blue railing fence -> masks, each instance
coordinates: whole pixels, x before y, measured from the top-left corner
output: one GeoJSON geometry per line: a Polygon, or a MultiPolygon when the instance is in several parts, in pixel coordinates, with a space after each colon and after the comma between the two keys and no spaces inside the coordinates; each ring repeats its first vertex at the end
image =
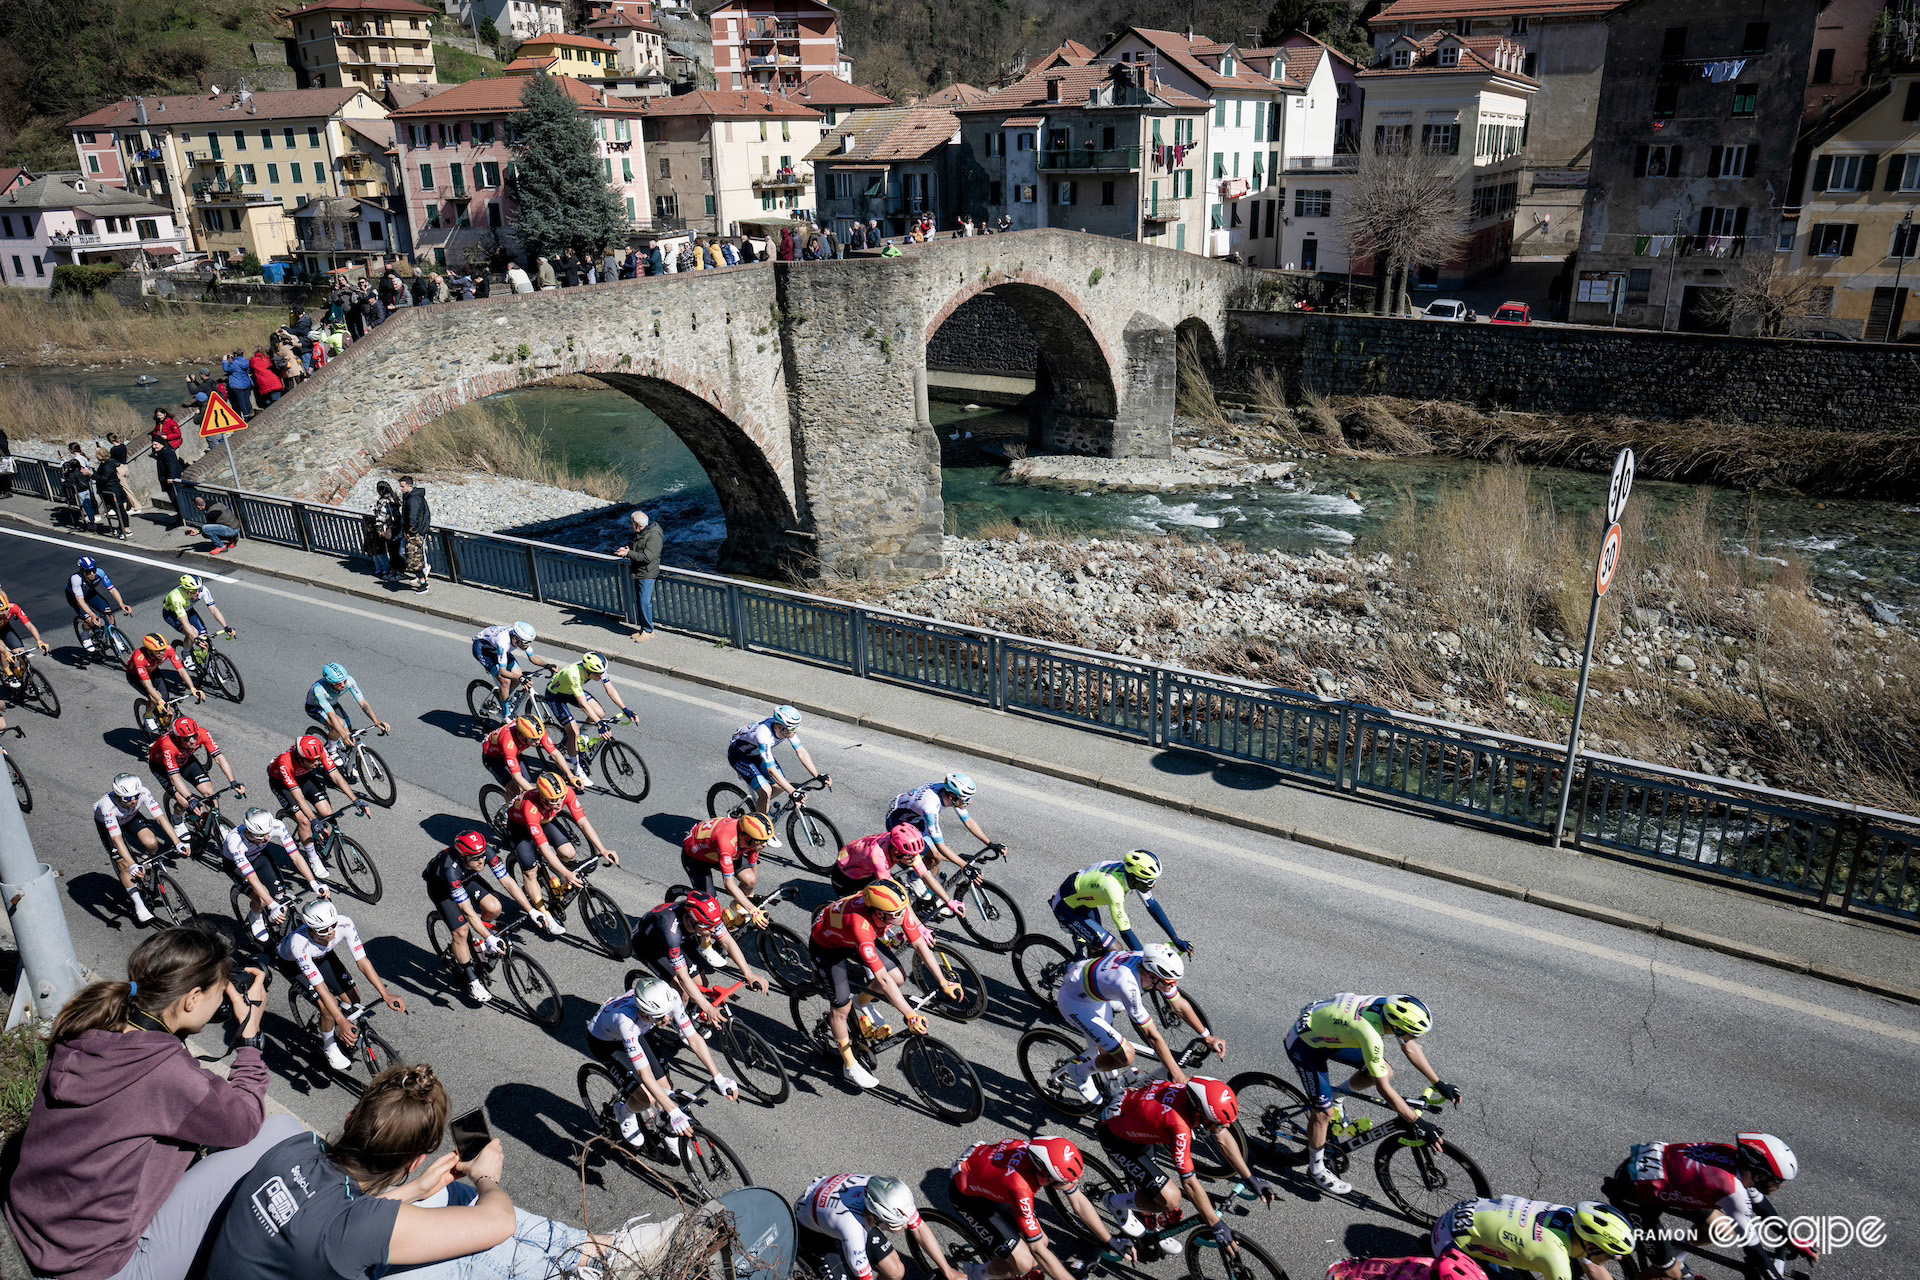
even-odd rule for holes
{"type": "MultiPolygon", "coordinates": [[[[655,590],[658,625],[870,679],[906,685],[1002,711],[1078,725],[1147,744],[1251,764],[1317,786],[1543,837],[1551,836],[1565,752],[1558,744],[898,612],[699,572],[665,567],[655,590]]],[[[1589,851],[1627,857],[1821,909],[1920,927],[1920,819],[1597,753],[1583,752],[1577,759],[1566,841],[1589,851]]],[[[635,592],[624,560],[525,539],[447,528],[434,531],[427,557],[437,577],[637,622],[635,592]]],[[[197,491],[220,500],[251,538],[352,560],[364,560],[362,512],[182,481],[177,491],[190,523],[200,523],[191,501],[197,491]]],[[[58,465],[19,458],[15,490],[58,500],[58,465]]]]}

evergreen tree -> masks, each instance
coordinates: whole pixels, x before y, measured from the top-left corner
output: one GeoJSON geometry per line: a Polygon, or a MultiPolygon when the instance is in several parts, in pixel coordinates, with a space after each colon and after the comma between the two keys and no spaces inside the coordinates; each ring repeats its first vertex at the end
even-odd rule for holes
{"type": "Polygon", "coordinates": [[[584,261],[595,260],[606,247],[624,245],[628,230],[625,215],[597,157],[594,124],[554,78],[538,74],[529,77],[521,98],[526,111],[517,119],[518,136],[511,148],[518,164],[514,190],[518,205],[516,231],[530,259],[543,255],[551,258],[569,246],[584,261]]]}

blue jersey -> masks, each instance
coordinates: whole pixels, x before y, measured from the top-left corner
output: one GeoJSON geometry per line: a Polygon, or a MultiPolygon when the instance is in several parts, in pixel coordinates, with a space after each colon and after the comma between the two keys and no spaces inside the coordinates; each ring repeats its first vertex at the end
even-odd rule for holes
{"type": "MultiPolygon", "coordinates": [[[[943,841],[939,819],[943,808],[942,782],[932,782],[895,797],[890,808],[890,815],[903,810],[909,811],[917,817],[927,839],[937,843],[943,841]]],[[[955,815],[964,824],[970,816],[966,806],[962,805],[955,808],[955,815]]]]}
{"type": "Polygon", "coordinates": [[[69,576],[66,591],[68,598],[75,603],[84,603],[89,595],[105,598],[106,593],[114,590],[114,585],[108,574],[103,570],[95,570],[93,583],[89,586],[83,579],[83,574],[76,572],[69,576]]]}
{"type": "Polygon", "coordinates": [[[307,693],[306,706],[309,711],[323,717],[334,712],[336,703],[347,704],[349,698],[354,705],[364,701],[364,697],[356,681],[350,675],[344,687],[338,694],[328,688],[324,680],[315,681],[307,693]]]}

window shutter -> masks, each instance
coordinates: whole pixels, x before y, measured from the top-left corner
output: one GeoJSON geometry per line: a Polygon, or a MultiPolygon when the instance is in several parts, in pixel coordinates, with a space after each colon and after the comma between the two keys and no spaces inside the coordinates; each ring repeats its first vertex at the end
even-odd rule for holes
{"type": "Polygon", "coordinates": [[[1908,122],[1920,121],[1920,82],[1909,85],[1901,120],[1908,122]]]}
{"type": "Polygon", "coordinates": [[[1670,178],[1677,178],[1680,173],[1680,167],[1682,156],[1682,147],[1678,145],[1668,147],[1667,166],[1666,174],[1670,178]]]}
{"type": "Polygon", "coordinates": [[[1077,181],[1071,181],[1067,184],[1068,190],[1068,204],[1077,204],[1077,181]]]}
{"type": "Polygon", "coordinates": [[[1712,234],[1713,228],[1714,209],[1710,206],[1700,209],[1698,223],[1698,236],[1705,237],[1712,234]]]}
{"type": "Polygon", "coordinates": [[[1636,147],[1634,166],[1634,173],[1636,177],[1646,177],[1648,172],[1648,160],[1650,149],[1648,145],[1641,144],[1636,147]]]}
{"type": "Polygon", "coordinates": [[[1863,157],[1859,180],[1855,189],[1864,192],[1872,190],[1879,158],[1876,154],[1863,157]]]}
{"type": "Polygon", "coordinates": [[[1725,147],[1716,145],[1711,148],[1707,173],[1710,178],[1720,178],[1724,157],[1725,147]]]}
{"type": "Polygon", "coordinates": [[[1846,224],[1843,234],[1840,252],[1840,257],[1850,257],[1854,251],[1858,227],[1854,224],[1846,224]]]}
{"type": "Polygon", "coordinates": [[[1753,177],[1755,154],[1757,147],[1750,145],[1745,149],[1741,177],[1753,177]]]}
{"type": "Polygon", "coordinates": [[[1827,190],[1832,167],[1832,157],[1822,155],[1816,162],[1812,187],[1813,192],[1823,192],[1827,190]]]}
{"type": "Polygon", "coordinates": [[[1883,184],[1883,189],[1890,192],[1899,190],[1906,165],[1911,157],[1896,154],[1890,157],[1883,184]]]}

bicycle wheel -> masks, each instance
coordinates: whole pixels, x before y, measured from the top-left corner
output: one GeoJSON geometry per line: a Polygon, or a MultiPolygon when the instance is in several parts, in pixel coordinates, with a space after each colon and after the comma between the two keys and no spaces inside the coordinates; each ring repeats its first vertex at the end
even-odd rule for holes
{"type": "Polygon", "coordinates": [[[978,1079],[968,1061],[946,1043],[930,1036],[918,1035],[909,1040],[902,1050],[901,1064],[911,1089],[939,1118],[953,1124],[966,1124],[981,1117],[984,1105],[984,1095],[978,1079]]]}
{"type": "Polygon", "coordinates": [[[764,929],[757,931],[754,938],[758,962],[781,991],[791,994],[801,991],[814,983],[816,976],[812,958],[806,943],[792,930],[780,924],[770,924],[764,929]]]}
{"type": "Polygon", "coordinates": [[[372,904],[380,901],[383,891],[383,880],[376,864],[364,848],[355,839],[337,833],[334,851],[337,871],[349,892],[363,901],[372,904]]]}
{"type": "Polygon", "coordinates": [[[763,1104],[770,1106],[778,1105],[789,1096],[791,1088],[783,1061],[771,1043],[736,1016],[728,1021],[718,1037],[719,1046],[742,1090],[763,1104]]]}
{"type": "Polygon", "coordinates": [[[677,1140],[677,1148],[682,1172],[690,1189],[703,1199],[715,1198],[727,1192],[751,1185],[751,1179],[743,1163],[726,1143],[703,1126],[696,1123],[692,1134],[677,1140]]]}
{"type": "Polygon", "coordinates": [[[1035,1028],[1025,1033],[1018,1043],[1017,1054],[1022,1074],[1029,1085],[1048,1107],[1071,1117],[1081,1117],[1094,1113],[1099,1103],[1087,1101],[1068,1075],[1068,1066],[1085,1055],[1085,1049],[1062,1032],[1049,1028],[1035,1028]]]}
{"type": "Polygon", "coordinates": [[[354,1067],[370,1081],[384,1070],[402,1064],[403,1060],[383,1036],[363,1023],[358,1029],[358,1038],[352,1052],[354,1067]]]}
{"type": "MultiPolygon", "coordinates": [[[[827,993],[816,987],[807,987],[790,995],[790,1018],[793,1026],[810,1041],[826,1062],[838,1069],[841,1059],[833,1037],[830,1020],[831,1004],[827,993]]],[[[857,1057],[864,1062],[870,1060],[863,1043],[856,1035],[853,1040],[857,1057]]]]}
{"type": "MultiPolygon", "coordinates": [[[[950,1264],[964,1275],[971,1264],[991,1261],[991,1246],[985,1247],[957,1220],[939,1211],[921,1210],[921,1220],[931,1231],[950,1264]]],[[[916,1236],[910,1233],[906,1237],[907,1248],[919,1268],[921,1275],[930,1277],[940,1274],[937,1266],[926,1256],[916,1236]]]]}
{"type": "Polygon", "coordinates": [[[1248,1138],[1245,1155],[1250,1164],[1264,1164],[1270,1169],[1289,1168],[1304,1164],[1307,1158],[1306,1136],[1311,1106],[1297,1087],[1267,1072],[1239,1073],[1228,1082],[1239,1098],[1239,1126],[1248,1138]]]}
{"type": "Polygon", "coordinates": [[[833,870],[843,843],[838,829],[829,818],[810,807],[795,807],[787,816],[785,827],[788,845],[802,864],[819,874],[828,874],[833,870]]]}
{"type": "Polygon", "coordinates": [[[1055,1015],[1057,994],[1066,968],[1074,957],[1065,945],[1045,935],[1027,934],[1015,946],[1013,952],[1013,966],[1023,989],[1049,1015],[1055,1015]]]}
{"type": "Polygon", "coordinates": [[[357,748],[360,759],[360,790],[372,803],[384,808],[392,807],[397,795],[397,785],[395,777],[384,758],[372,748],[362,743],[357,748]]]}
{"type": "Polygon", "coordinates": [[[628,743],[609,737],[599,756],[597,763],[600,779],[612,793],[621,798],[633,802],[640,802],[650,793],[651,781],[649,769],[640,753],[628,743]]]}
{"type": "Polygon", "coordinates": [[[320,1013],[318,1005],[309,987],[303,981],[289,984],[288,995],[289,1019],[306,1042],[305,1046],[310,1052],[318,1049],[320,1041],[320,1013]]]}
{"type": "Polygon", "coordinates": [[[1230,1255],[1216,1245],[1208,1232],[1197,1227],[1187,1235],[1184,1251],[1184,1260],[1189,1280],[1288,1280],[1287,1273],[1263,1248],[1244,1235],[1235,1233],[1235,1251],[1230,1255]]]}
{"type": "Polygon", "coordinates": [[[706,794],[706,807],[709,817],[736,817],[746,812],[749,806],[748,792],[735,783],[721,782],[713,785],[706,794]]]}
{"type": "Polygon", "coordinates": [[[23,814],[32,812],[33,802],[31,789],[24,776],[10,756],[7,756],[7,765],[19,808],[23,814]]]}
{"type": "Polygon", "coordinates": [[[156,925],[163,927],[184,926],[196,913],[195,907],[186,891],[170,873],[164,870],[156,870],[151,882],[148,905],[154,916],[156,925]]]}
{"type": "Polygon", "coordinates": [[[230,885],[230,910],[235,919],[245,922],[253,908],[253,900],[250,892],[240,883],[236,882],[230,885]]]}
{"type": "Polygon", "coordinates": [[[1023,915],[1012,897],[996,885],[983,881],[970,886],[957,900],[966,907],[966,915],[959,918],[959,923],[967,935],[982,948],[998,953],[1009,953],[1026,930],[1023,915]]]}
{"type": "Polygon", "coordinates": [[[48,678],[35,668],[27,667],[23,702],[38,709],[49,717],[58,718],[62,709],[59,698],[48,678]]]}
{"type": "Polygon", "coordinates": [[[470,682],[466,691],[466,701],[470,715],[477,726],[483,730],[497,727],[504,723],[503,712],[495,684],[492,680],[477,679],[470,682]]]}
{"type": "Polygon", "coordinates": [[[105,638],[117,661],[122,667],[133,654],[133,645],[116,624],[108,623],[105,629],[105,638]]]}
{"type": "Polygon", "coordinates": [[[1491,1196],[1488,1180],[1473,1159],[1448,1140],[1437,1152],[1429,1144],[1407,1145],[1391,1135],[1379,1144],[1375,1162],[1378,1181],[1394,1204],[1424,1228],[1431,1228],[1438,1218],[1460,1201],[1491,1196]]]}
{"type": "Polygon", "coordinates": [[[579,899],[580,917],[595,940],[608,955],[617,960],[629,957],[632,945],[632,928],[627,915],[611,897],[602,890],[589,885],[583,889],[579,899]]]}
{"type": "MultiPolygon", "coordinates": [[[[1131,1190],[1131,1186],[1117,1175],[1102,1160],[1086,1152],[1091,1143],[1081,1143],[1084,1170],[1079,1188],[1102,1218],[1117,1228],[1102,1202],[1106,1195],[1131,1190]]],[[[1069,1235],[1076,1239],[1092,1244],[1083,1225],[1057,1187],[1049,1186],[1047,1194],[1051,1205],[1069,1235]]]]}
{"type": "Polygon", "coordinates": [[[104,655],[89,648],[89,642],[92,638],[91,630],[80,616],[76,615],[71,622],[76,645],[81,649],[84,661],[104,660],[104,655]]]}
{"type": "Polygon", "coordinates": [[[593,1129],[610,1137],[618,1147],[622,1147],[613,1118],[615,1104],[623,1098],[622,1091],[610,1072],[599,1063],[589,1062],[579,1067],[576,1082],[582,1106],[588,1115],[590,1124],[593,1129]]]}
{"type": "Polygon", "coordinates": [[[478,805],[484,821],[504,840],[506,826],[507,800],[505,789],[497,784],[490,783],[480,789],[478,800],[478,805]]]}
{"type": "MultiPolygon", "coordinates": [[[[928,1007],[934,1012],[953,1021],[968,1022],[983,1016],[987,1008],[987,994],[984,983],[975,967],[957,949],[937,941],[932,948],[946,980],[959,984],[962,994],[958,1000],[952,1000],[941,994],[928,1007]]],[[[916,952],[914,953],[911,978],[923,994],[937,991],[938,984],[916,952]]]]}
{"type": "Polygon", "coordinates": [[[508,986],[525,1013],[538,1024],[550,1028],[558,1026],[563,1018],[564,1010],[562,998],[544,967],[517,947],[507,957],[504,966],[508,986]]]}
{"type": "Polygon", "coordinates": [[[443,962],[451,963],[452,958],[451,945],[451,932],[443,916],[437,910],[427,913],[427,930],[431,948],[443,962]]]}
{"type": "Polygon", "coordinates": [[[144,696],[136,699],[133,712],[134,724],[147,743],[151,744],[157,740],[166,729],[166,725],[156,713],[152,701],[144,696]]]}
{"type": "Polygon", "coordinates": [[[244,682],[234,663],[224,654],[215,651],[209,658],[205,670],[206,682],[226,700],[237,703],[244,700],[245,692],[244,682]]]}
{"type": "MultiPolygon", "coordinates": [[[[1161,1029],[1170,1032],[1187,1028],[1187,1024],[1163,992],[1156,990],[1150,992],[1151,1006],[1161,1029]]],[[[1211,1030],[1212,1024],[1200,1004],[1187,992],[1183,990],[1179,994],[1183,996],[1202,1025],[1211,1030]]]]}

